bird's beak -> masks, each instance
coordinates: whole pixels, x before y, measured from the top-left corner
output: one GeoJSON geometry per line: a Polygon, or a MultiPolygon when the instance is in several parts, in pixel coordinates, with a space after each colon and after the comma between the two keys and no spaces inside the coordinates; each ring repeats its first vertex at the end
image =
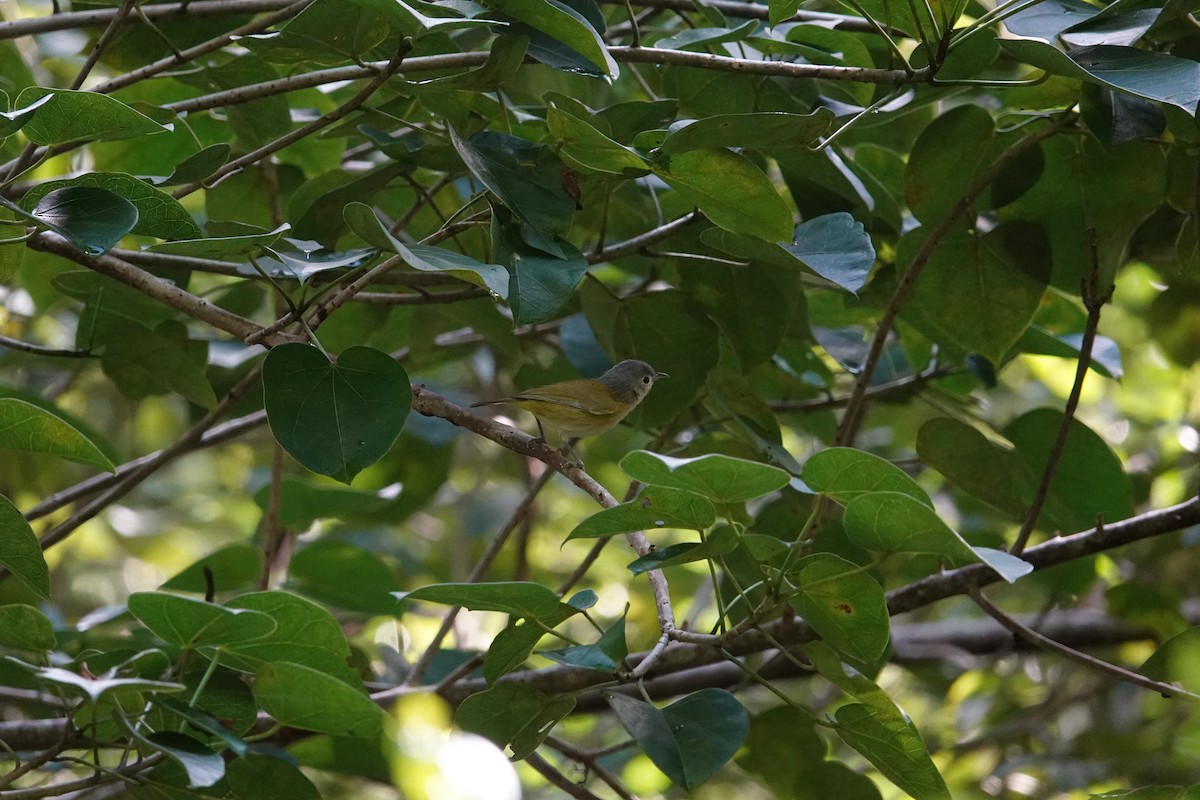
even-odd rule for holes
{"type": "Polygon", "coordinates": [[[656,372],[656,378],[664,378],[669,377],[669,374],[664,372],[656,372]]]}

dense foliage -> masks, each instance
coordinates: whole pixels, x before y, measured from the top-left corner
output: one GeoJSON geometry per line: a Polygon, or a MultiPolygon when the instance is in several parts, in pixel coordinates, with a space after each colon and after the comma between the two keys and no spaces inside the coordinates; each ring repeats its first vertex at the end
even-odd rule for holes
{"type": "Polygon", "coordinates": [[[197,0],[181,3],[11,0],[0,6],[0,646],[0,798],[628,797],[769,798],[1198,797],[1200,713],[1196,384],[1200,345],[1200,22],[1186,1],[767,0],[197,0]],[[668,373],[619,429],[582,443],[583,466],[530,435],[532,418],[469,404],[540,384],[597,374],[628,357],[668,373]]]}

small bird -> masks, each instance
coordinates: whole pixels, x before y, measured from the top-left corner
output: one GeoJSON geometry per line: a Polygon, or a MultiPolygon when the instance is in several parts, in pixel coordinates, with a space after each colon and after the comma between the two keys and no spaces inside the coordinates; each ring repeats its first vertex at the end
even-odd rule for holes
{"type": "Polygon", "coordinates": [[[508,404],[528,410],[537,420],[541,440],[546,441],[545,426],[558,434],[561,440],[560,452],[569,457],[574,455],[571,445],[574,439],[599,435],[613,428],[642,401],[659,378],[667,377],[666,373],[659,372],[646,362],[635,360],[624,360],[612,367],[598,378],[567,381],[521,391],[512,396],[473,403],[472,408],[496,404],[508,404]]]}

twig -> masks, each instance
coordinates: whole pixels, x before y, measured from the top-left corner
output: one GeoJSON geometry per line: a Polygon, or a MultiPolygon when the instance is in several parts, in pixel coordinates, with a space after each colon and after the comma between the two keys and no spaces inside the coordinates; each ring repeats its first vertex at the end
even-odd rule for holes
{"type": "Polygon", "coordinates": [[[961,197],[931,230],[900,279],[879,320],[874,338],[840,422],[834,440],[835,445],[848,446],[852,444],[860,427],[867,397],[867,390],[895,320],[914,287],[918,277],[942,241],[968,212],[979,195],[1019,157],[1074,122],[1075,114],[1067,113],[1054,123],[1026,136],[1006,150],[986,169],[977,175],[961,197]]]}
{"type": "Polygon", "coordinates": [[[1087,312],[1087,316],[1080,344],[1075,377],[1067,400],[1056,436],[1047,453],[1047,459],[1028,511],[1015,541],[1009,552],[1019,556],[1024,550],[1048,496],[1053,477],[1066,445],[1067,438],[1081,395],[1083,385],[1090,367],[1091,355],[1103,306],[1111,298],[1112,288],[1101,293],[1097,284],[1099,277],[1099,266],[1097,249],[1095,244],[1096,230],[1091,228],[1092,256],[1088,275],[1082,288],[1082,299],[1087,312]]]}
{"type": "Polygon", "coordinates": [[[1081,652],[1043,635],[1023,625],[989,600],[980,589],[970,591],[970,596],[975,603],[990,616],[1015,635],[1040,648],[1060,654],[1089,668],[1109,675],[1126,682],[1148,689],[1168,698],[1180,698],[1200,703],[1200,696],[1174,685],[1160,682],[1081,652]]]}
{"type": "MultiPolygon", "coordinates": [[[[531,486],[525,496],[513,511],[466,578],[466,583],[474,583],[480,580],[499,554],[511,535],[528,515],[538,494],[555,474],[554,470],[546,469],[531,486]]],[[[453,606],[446,613],[439,629],[415,665],[405,683],[410,686],[418,684],[434,659],[443,640],[449,633],[459,612],[463,610],[461,606],[453,606]]]]}
{"type": "Polygon", "coordinates": [[[71,358],[89,358],[94,355],[88,350],[74,350],[53,348],[30,343],[0,335],[0,345],[9,349],[44,356],[71,358]]]}
{"type": "MultiPolygon", "coordinates": [[[[599,761],[599,756],[613,751],[609,748],[599,754],[586,751],[576,747],[568,742],[553,736],[548,736],[545,740],[546,744],[566,757],[585,766],[589,774],[593,774],[612,789],[623,800],[636,800],[635,796],[626,789],[618,778],[608,771],[599,761]]],[[[622,743],[621,748],[634,746],[632,740],[622,743]]]]}
{"type": "Polygon", "coordinates": [[[123,0],[106,28],[91,49],[86,60],[69,86],[70,90],[77,90],[81,88],[89,74],[125,21],[137,0],[123,0]]]}
{"type": "Polygon", "coordinates": [[[580,785],[570,780],[555,768],[546,760],[535,752],[526,758],[525,762],[555,786],[577,800],[602,800],[599,797],[580,785]]]}
{"type": "MultiPolygon", "coordinates": [[[[962,368],[935,365],[927,370],[886,383],[869,387],[866,392],[866,397],[871,398],[903,392],[920,387],[931,381],[963,372],[962,368]]],[[[844,406],[851,400],[850,395],[805,400],[787,401],[768,401],[768,407],[773,411],[779,413],[806,413],[844,406]]]]}

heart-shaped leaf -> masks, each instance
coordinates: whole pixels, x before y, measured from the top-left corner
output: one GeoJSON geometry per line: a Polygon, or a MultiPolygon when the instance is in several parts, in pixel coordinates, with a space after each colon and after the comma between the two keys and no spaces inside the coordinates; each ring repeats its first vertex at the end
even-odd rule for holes
{"type": "Polygon", "coordinates": [[[655,765],[675,783],[689,790],[703,783],[722,767],[739,749],[749,729],[749,715],[739,701],[727,691],[710,688],[701,690],[661,709],[634,697],[614,693],[607,696],[608,701],[626,729],[655,765]]]}
{"type": "Polygon", "coordinates": [[[358,345],[344,350],[334,363],[316,349],[299,343],[288,343],[274,348],[266,359],[263,376],[265,409],[272,432],[282,447],[306,468],[349,484],[361,470],[379,460],[389,450],[400,433],[411,408],[411,387],[404,369],[383,352],[358,345]]]}
{"type": "Polygon", "coordinates": [[[83,252],[94,256],[106,253],[137,225],[139,217],[137,208],[127,200],[108,190],[92,187],[74,186],[54,190],[43,196],[29,213],[30,217],[43,226],[60,234],[83,252]]]}

